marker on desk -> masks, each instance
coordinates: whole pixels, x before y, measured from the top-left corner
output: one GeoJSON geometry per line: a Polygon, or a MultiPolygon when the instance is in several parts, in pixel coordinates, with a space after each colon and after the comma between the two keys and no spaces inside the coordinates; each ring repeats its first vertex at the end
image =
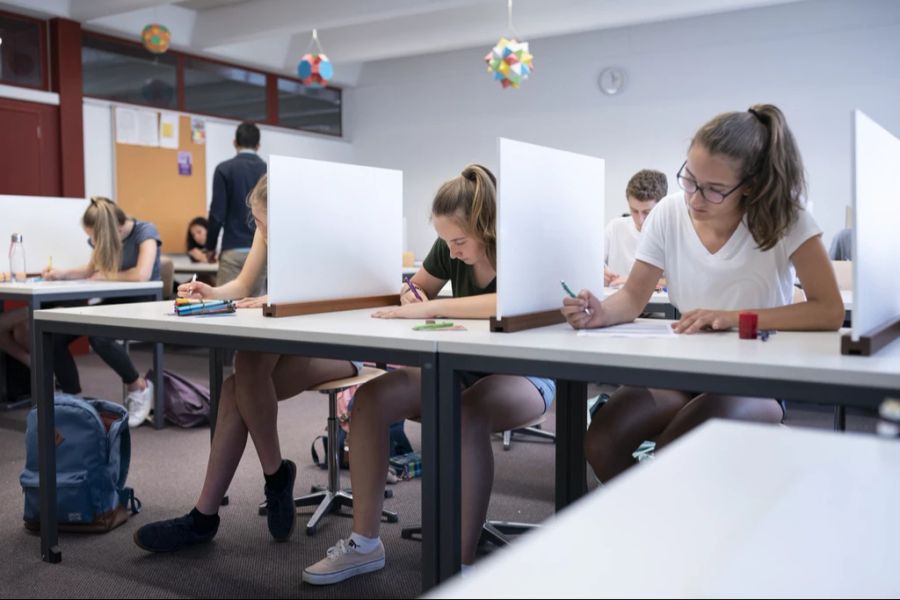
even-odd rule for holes
{"type": "Polygon", "coordinates": [[[415,286],[412,283],[409,275],[404,275],[405,282],[410,290],[411,290],[418,301],[422,302],[423,300],[415,286]]]}
{"type": "Polygon", "coordinates": [[[422,330],[426,330],[441,329],[455,326],[454,325],[453,322],[445,321],[441,321],[439,322],[435,322],[418,325],[413,327],[413,330],[419,331],[422,330]]]}

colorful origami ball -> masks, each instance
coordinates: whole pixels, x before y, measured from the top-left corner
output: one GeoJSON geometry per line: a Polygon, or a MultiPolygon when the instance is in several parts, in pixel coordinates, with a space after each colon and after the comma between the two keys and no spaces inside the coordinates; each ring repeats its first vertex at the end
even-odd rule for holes
{"type": "Polygon", "coordinates": [[[169,47],[171,39],[171,34],[167,27],[159,24],[149,24],[143,30],[141,36],[144,47],[149,51],[155,54],[161,54],[166,52],[169,47]]]}
{"type": "Polygon", "coordinates": [[[513,87],[518,88],[523,80],[527,79],[533,70],[533,57],[529,52],[527,42],[520,42],[514,39],[501,38],[493,49],[485,57],[485,61],[488,65],[488,72],[492,75],[494,80],[500,82],[503,88],[513,87]]]}
{"type": "Polygon", "coordinates": [[[332,79],[334,72],[333,66],[331,62],[325,54],[316,53],[318,54],[305,54],[298,65],[298,74],[303,84],[313,86],[324,86],[332,79]]]}

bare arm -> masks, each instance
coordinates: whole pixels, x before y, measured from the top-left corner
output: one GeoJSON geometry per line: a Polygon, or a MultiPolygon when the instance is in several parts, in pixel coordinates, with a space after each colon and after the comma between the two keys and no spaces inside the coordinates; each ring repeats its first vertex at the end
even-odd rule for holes
{"type": "Polygon", "coordinates": [[[227,299],[246,299],[253,290],[253,286],[262,273],[265,264],[267,253],[267,245],[262,233],[258,229],[254,235],[250,252],[241,271],[236,279],[216,288],[200,282],[191,282],[180,285],[178,289],[179,296],[192,298],[227,299]]]}
{"type": "Polygon", "coordinates": [[[577,297],[564,299],[562,311],[570,325],[576,329],[604,327],[632,321],[643,312],[662,274],[662,270],[638,259],[635,263],[630,275],[622,288],[601,303],[589,290],[582,290],[577,297]]]}
{"type": "Polygon", "coordinates": [[[376,312],[373,316],[379,318],[407,318],[414,319],[447,318],[470,319],[488,319],[496,314],[496,293],[460,298],[444,298],[422,302],[412,302],[399,307],[390,308],[376,312]]]}

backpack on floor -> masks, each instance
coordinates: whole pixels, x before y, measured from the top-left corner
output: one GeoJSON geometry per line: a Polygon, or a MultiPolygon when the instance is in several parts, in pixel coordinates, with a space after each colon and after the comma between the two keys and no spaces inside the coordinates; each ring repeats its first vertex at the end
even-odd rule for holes
{"type": "MultiPolygon", "coordinates": [[[[191,428],[209,423],[210,403],[210,392],[208,388],[194,383],[175,373],[163,370],[163,395],[165,404],[165,420],[175,425],[184,428],[191,428]]],[[[148,381],[154,381],[154,372],[151,368],[145,376],[148,381]]]]}
{"type": "MultiPolygon", "coordinates": [[[[350,454],[350,415],[352,407],[353,397],[359,386],[353,386],[342,391],[338,394],[336,415],[339,422],[338,435],[338,463],[340,468],[349,470],[350,454]]],[[[404,428],[405,421],[402,420],[391,424],[389,432],[389,458],[414,451],[405,433],[404,428]]],[[[311,445],[311,455],[314,464],[322,469],[327,469],[327,461],[329,440],[327,433],[315,438],[311,445]],[[321,461],[315,444],[321,440],[322,446],[322,458],[321,461]]]]}
{"type": "MultiPolygon", "coordinates": [[[[130,515],[140,511],[140,501],[135,498],[133,490],[125,485],[130,463],[131,445],[127,410],[119,404],[97,399],[88,400],[65,394],[57,394],[54,399],[57,476],[57,514],[61,531],[106,532],[125,522],[130,515]]],[[[38,530],[40,526],[40,512],[37,413],[36,407],[28,414],[26,433],[26,464],[20,478],[25,498],[24,515],[25,527],[31,530],[38,530]]]]}

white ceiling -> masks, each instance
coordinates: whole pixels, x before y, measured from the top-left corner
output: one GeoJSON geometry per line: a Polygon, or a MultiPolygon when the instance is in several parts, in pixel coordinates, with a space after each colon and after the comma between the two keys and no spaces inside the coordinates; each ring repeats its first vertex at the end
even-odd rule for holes
{"type": "MultiPolygon", "coordinates": [[[[322,47],[336,65],[336,82],[350,85],[361,64],[370,61],[479,46],[487,48],[507,32],[507,0],[85,0],[0,0],[0,5],[15,11],[46,16],[62,16],[82,22],[84,28],[136,39],[145,24],[156,21],[168,26],[173,36],[173,47],[279,72],[294,73],[298,61],[309,45],[312,28],[317,28],[322,47]]],[[[668,20],[790,2],[794,0],[514,0],[514,26],[525,40],[592,30],[668,20]]]]}

